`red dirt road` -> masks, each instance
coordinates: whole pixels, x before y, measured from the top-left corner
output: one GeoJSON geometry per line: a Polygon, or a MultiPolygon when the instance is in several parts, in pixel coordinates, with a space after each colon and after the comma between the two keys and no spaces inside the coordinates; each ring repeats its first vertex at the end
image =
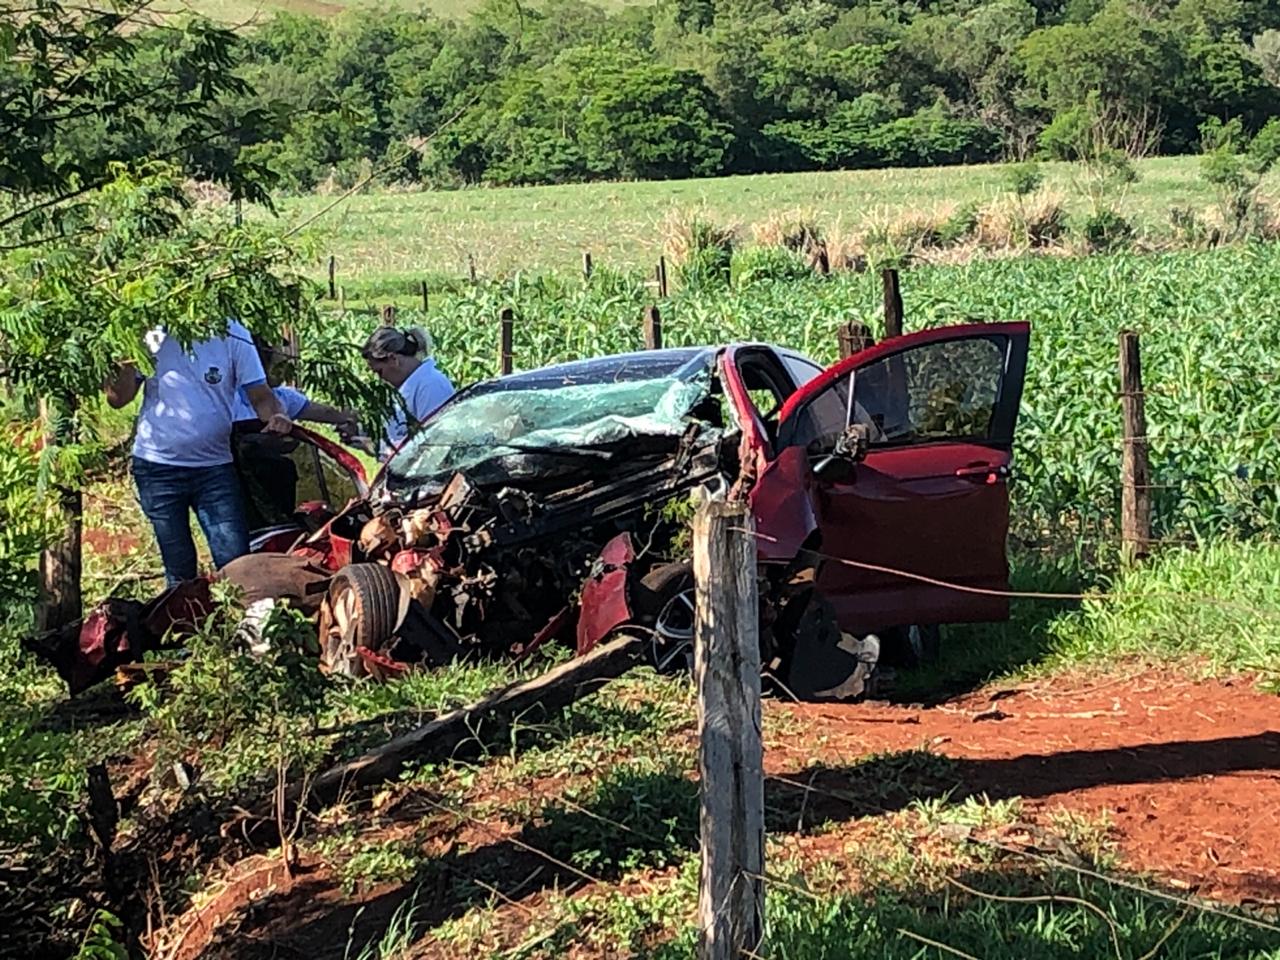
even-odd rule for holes
{"type": "MultiPolygon", "coordinates": [[[[843,765],[869,754],[922,748],[952,759],[962,791],[996,798],[1021,796],[1028,818],[1053,807],[1111,819],[1123,867],[1157,876],[1165,884],[1217,899],[1240,902],[1280,902],[1280,698],[1257,691],[1249,679],[1196,682],[1169,671],[1149,671],[1110,680],[1058,678],[1040,685],[985,691],[930,709],[868,704],[846,706],[792,705],[782,708],[806,727],[828,738],[818,754],[827,765],[843,765]]],[[[766,753],[766,773],[796,778],[816,752],[809,738],[787,738],[766,753]]],[[[841,779],[838,771],[822,772],[828,785],[841,779]]]]}

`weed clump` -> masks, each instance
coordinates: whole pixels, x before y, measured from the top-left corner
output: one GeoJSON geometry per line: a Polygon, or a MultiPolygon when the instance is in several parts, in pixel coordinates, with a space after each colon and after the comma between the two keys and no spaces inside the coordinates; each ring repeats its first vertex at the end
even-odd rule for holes
{"type": "Polygon", "coordinates": [[[734,287],[746,287],[762,281],[776,281],[785,282],[801,280],[813,273],[810,268],[797,252],[783,246],[756,246],[737,251],[733,255],[731,265],[731,278],[734,287]]]}
{"type": "Polygon", "coordinates": [[[253,652],[241,627],[243,613],[229,586],[215,581],[215,607],[187,643],[188,657],[163,680],[150,680],[129,692],[157,735],[156,766],[162,768],[180,760],[198,763],[202,777],[217,788],[229,789],[252,783],[266,774],[301,773],[321,760],[323,745],[315,736],[328,687],[315,655],[306,648],[315,644],[314,628],[302,614],[286,606],[274,605],[260,628],[265,652],[253,652]]]}
{"type": "Polygon", "coordinates": [[[671,211],[663,223],[664,247],[684,286],[696,288],[709,285],[728,283],[730,278],[733,253],[738,244],[739,232],[737,225],[720,224],[698,213],[671,211]]]}

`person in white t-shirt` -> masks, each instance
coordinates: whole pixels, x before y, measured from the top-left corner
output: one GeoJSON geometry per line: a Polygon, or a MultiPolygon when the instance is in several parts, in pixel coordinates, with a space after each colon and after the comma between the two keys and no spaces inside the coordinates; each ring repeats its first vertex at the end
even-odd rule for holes
{"type": "Polygon", "coordinates": [[[447,376],[437,368],[431,355],[432,345],[428,333],[417,327],[403,330],[381,325],[368,339],[361,352],[372,372],[398,390],[404,402],[405,411],[399,411],[384,425],[387,442],[382,451],[384,460],[405,440],[410,429],[423,421],[454,394],[454,388],[447,376]]]}
{"type": "Polygon", "coordinates": [[[141,390],[143,396],[133,447],[132,470],[141,505],[157,536],[167,581],[172,584],[197,576],[197,557],[188,515],[194,509],[218,568],[248,552],[249,544],[239,477],[234,467],[230,443],[236,394],[243,387],[267,433],[286,434],[293,425],[269,386],[248,330],[232,320],[226,335],[195,343],[188,351],[158,328],[147,335],[146,344],[154,359],[155,375],[144,378],[132,363],[124,363],[104,386],[109,404],[118,409],[132,401],[141,390]]]}

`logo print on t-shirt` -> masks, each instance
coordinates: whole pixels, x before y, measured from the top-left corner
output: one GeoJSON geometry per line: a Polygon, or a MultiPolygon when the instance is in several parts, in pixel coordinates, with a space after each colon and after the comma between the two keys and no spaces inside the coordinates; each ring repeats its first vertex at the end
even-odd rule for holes
{"type": "Polygon", "coordinates": [[[219,384],[223,378],[220,369],[216,366],[211,366],[205,371],[204,378],[208,384],[213,385],[219,384]]]}

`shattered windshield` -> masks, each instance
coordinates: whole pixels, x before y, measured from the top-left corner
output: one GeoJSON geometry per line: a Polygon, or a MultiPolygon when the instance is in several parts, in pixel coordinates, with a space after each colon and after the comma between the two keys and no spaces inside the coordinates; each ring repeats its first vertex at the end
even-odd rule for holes
{"type": "Polygon", "coordinates": [[[600,448],[637,436],[679,436],[685,431],[694,408],[711,394],[711,370],[704,357],[681,354],[659,358],[575,364],[482,383],[461,394],[429,420],[388,463],[386,478],[390,488],[447,480],[457,471],[468,473],[490,461],[526,454],[599,457],[608,455],[600,448]]]}

